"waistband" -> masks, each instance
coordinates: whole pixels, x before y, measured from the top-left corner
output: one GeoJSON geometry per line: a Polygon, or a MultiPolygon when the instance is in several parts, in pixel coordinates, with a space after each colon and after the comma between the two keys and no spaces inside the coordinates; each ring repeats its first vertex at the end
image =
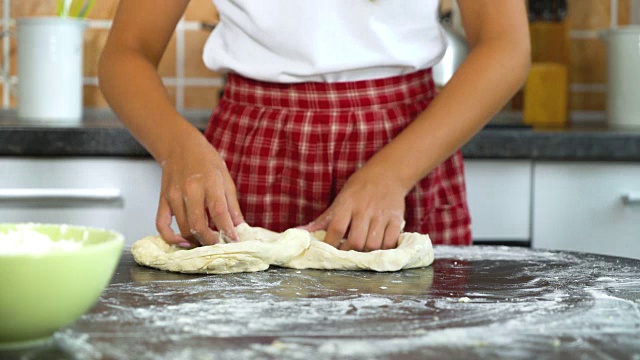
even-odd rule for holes
{"type": "Polygon", "coordinates": [[[224,100],[249,106],[259,107],[284,108],[294,110],[330,110],[334,111],[358,108],[385,108],[399,104],[414,102],[418,100],[435,96],[435,87],[433,82],[431,68],[411,73],[392,77],[379,79],[329,83],[319,82],[295,83],[290,84],[266,82],[250,79],[234,73],[229,74],[227,80],[224,91],[224,100]]]}

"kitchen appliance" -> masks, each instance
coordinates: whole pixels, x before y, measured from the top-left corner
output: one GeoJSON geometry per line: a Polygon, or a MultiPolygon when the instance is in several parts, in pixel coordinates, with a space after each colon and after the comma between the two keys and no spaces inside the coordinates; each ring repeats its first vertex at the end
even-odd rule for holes
{"type": "Polygon", "coordinates": [[[607,67],[608,79],[607,106],[607,116],[610,125],[614,127],[629,127],[640,128],[640,101],[638,101],[638,93],[640,93],[640,24],[601,31],[601,39],[607,44],[607,51],[608,63],[607,67]]]}
{"type": "Polygon", "coordinates": [[[440,8],[439,18],[442,30],[447,43],[447,49],[441,61],[433,67],[433,78],[436,86],[443,87],[450,80],[454,73],[468,55],[469,49],[467,45],[460,19],[460,12],[456,2],[453,1],[450,9],[445,10],[440,8]]]}

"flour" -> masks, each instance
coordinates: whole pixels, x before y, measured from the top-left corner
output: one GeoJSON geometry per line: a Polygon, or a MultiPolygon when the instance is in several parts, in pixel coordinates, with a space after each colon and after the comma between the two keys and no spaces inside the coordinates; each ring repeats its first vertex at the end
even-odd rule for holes
{"type": "MultiPolygon", "coordinates": [[[[548,260],[555,259],[560,260],[572,257],[566,253],[562,253],[549,251],[532,251],[526,248],[503,246],[472,246],[468,247],[448,246],[434,246],[435,258],[446,258],[460,260],[484,260],[488,259],[495,260],[507,260],[511,261],[518,260],[548,260]]],[[[453,265],[459,265],[456,260],[453,265]]]]}
{"type": "Polygon", "coordinates": [[[54,337],[59,346],[65,349],[73,349],[73,354],[75,359],[96,360],[102,359],[101,353],[94,348],[89,342],[89,335],[85,334],[72,334],[68,329],[55,334],[54,337]]]}
{"type": "Polygon", "coordinates": [[[137,267],[132,269],[133,282],[114,284],[105,290],[97,306],[68,329],[58,333],[55,340],[67,352],[86,354],[78,358],[149,359],[242,359],[265,358],[301,359],[328,358],[394,358],[402,355],[408,358],[457,357],[463,352],[474,358],[531,358],[542,350],[557,357],[577,357],[580,352],[595,352],[604,358],[615,358],[619,348],[633,349],[640,354],[640,304],[636,302],[640,295],[639,262],[617,263],[604,257],[579,257],[570,254],[513,249],[490,247],[476,249],[436,247],[437,260],[433,267],[393,273],[352,272],[273,269],[259,273],[204,277],[188,277],[161,273],[137,267]],[[493,281],[475,282],[471,276],[494,275],[493,281]],[[243,339],[252,339],[250,345],[237,345],[243,339]],[[464,276],[469,277],[464,285],[455,285],[464,276]]]}
{"type": "Polygon", "coordinates": [[[0,255],[40,255],[52,252],[63,251],[73,251],[82,248],[82,242],[78,241],[61,239],[56,241],[52,240],[49,236],[31,229],[29,225],[25,224],[17,227],[16,230],[9,231],[5,233],[0,233],[0,255]]]}

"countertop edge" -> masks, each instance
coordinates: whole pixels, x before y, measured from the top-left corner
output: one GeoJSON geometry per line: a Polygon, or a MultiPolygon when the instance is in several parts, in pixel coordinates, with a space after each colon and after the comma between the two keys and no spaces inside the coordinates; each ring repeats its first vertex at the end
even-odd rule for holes
{"type": "MultiPolygon", "coordinates": [[[[640,130],[586,129],[573,128],[561,130],[537,130],[524,127],[513,128],[492,126],[484,128],[462,147],[463,156],[468,159],[512,159],[550,161],[605,161],[640,162],[640,130]]],[[[18,126],[13,123],[3,123],[0,118],[0,156],[5,157],[124,157],[143,158],[150,157],[149,153],[123,126],[116,122],[109,123],[104,126],[73,126],[64,127],[56,126],[18,126]]],[[[197,117],[191,122],[203,132],[206,125],[206,117],[197,117]]]]}

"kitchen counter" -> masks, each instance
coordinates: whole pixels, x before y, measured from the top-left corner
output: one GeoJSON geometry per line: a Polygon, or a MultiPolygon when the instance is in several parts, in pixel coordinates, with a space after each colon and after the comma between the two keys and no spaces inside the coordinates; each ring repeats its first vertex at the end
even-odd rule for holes
{"type": "MultiPolygon", "coordinates": [[[[603,126],[595,127],[576,127],[559,130],[533,130],[525,127],[492,125],[485,128],[467,143],[462,149],[465,157],[480,159],[519,159],[581,161],[640,161],[640,129],[611,129],[603,126]]],[[[74,125],[64,126],[53,124],[40,124],[26,125],[24,121],[18,121],[14,111],[0,111],[0,156],[104,156],[145,157],[149,156],[145,149],[130,135],[112,113],[104,111],[88,111],[82,122],[74,125]]],[[[186,113],[185,117],[201,130],[205,129],[209,114],[201,112],[186,113]]]]}
{"type": "Polygon", "coordinates": [[[431,267],[388,273],[312,270],[272,269],[257,273],[203,276],[168,273],[136,265],[128,252],[124,254],[110,285],[93,308],[72,325],[56,333],[53,344],[43,348],[0,354],[3,359],[71,359],[253,359],[257,358],[322,359],[527,358],[576,359],[581,358],[639,358],[640,349],[640,260],[567,252],[554,252],[516,248],[475,246],[471,247],[436,247],[436,260],[431,267]]]}

